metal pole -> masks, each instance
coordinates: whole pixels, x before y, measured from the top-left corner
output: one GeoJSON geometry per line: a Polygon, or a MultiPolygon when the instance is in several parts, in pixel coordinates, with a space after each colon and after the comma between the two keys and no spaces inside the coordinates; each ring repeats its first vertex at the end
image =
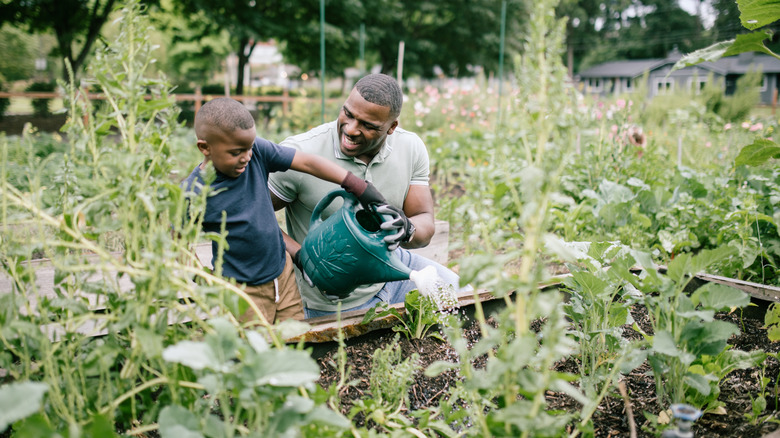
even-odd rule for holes
{"type": "Polygon", "coordinates": [[[361,22],[360,26],[359,37],[359,68],[361,76],[365,73],[366,66],[365,61],[365,24],[361,22]]]}
{"type": "Polygon", "coordinates": [[[500,48],[499,55],[498,78],[499,82],[498,87],[498,98],[497,119],[498,119],[497,128],[501,123],[501,117],[502,109],[501,100],[502,96],[503,74],[504,53],[505,39],[506,10],[507,4],[506,0],[503,0],[502,3],[500,29],[500,48]]]}
{"type": "Polygon", "coordinates": [[[325,5],[324,0],[320,0],[320,47],[321,69],[321,105],[322,123],[325,123],[325,65],[325,33],[324,29],[325,23],[324,16],[325,18],[325,5]]]}
{"type": "Polygon", "coordinates": [[[405,44],[404,41],[400,41],[399,44],[398,65],[397,70],[397,80],[398,84],[402,89],[403,71],[403,61],[405,44]]]}

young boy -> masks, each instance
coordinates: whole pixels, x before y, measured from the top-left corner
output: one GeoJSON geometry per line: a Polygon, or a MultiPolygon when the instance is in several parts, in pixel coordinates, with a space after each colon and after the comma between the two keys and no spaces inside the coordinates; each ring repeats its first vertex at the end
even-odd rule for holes
{"type": "MultiPolygon", "coordinates": [[[[371,204],[386,204],[384,197],[369,183],[325,159],[273,143],[257,136],[253,117],[244,105],[233,99],[225,97],[210,100],[197,112],[194,122],[198,148],[205,158],[193,171],[183,184],[187,190],[199,192],[203,182],[202,173],[210,161],[216,170],[216,178],[211,184],[213,191],[207,202],[203,225],[204,231],[220,233],[224,213],[226,217],[227,247],[223,255],[222,274],[245,285],[245,291],[254,301],[270,323],[291,318],[300,320],[304,318],[301,298],[296,284],[292,260],[285,250],[283,235],[278,225],[267,186],[269,173],[291,169],[311,174],[324,180],[340,184],[346,190],[356,195],[364,206],[371,204]]],[[[212,254],[216,259],[217,243],[212,242],[212,254]]]]}

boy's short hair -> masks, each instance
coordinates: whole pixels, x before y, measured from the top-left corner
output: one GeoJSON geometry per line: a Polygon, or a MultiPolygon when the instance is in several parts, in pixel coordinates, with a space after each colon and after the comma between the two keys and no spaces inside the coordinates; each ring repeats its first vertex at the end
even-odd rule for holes
{"type": "Polygon", "coordinates": [[[204,129],[208,126],[217,128],[225,132],[232,132],[236,130],[242,130],[254,128],[255,124],[254,118],[244,105],[236,100],[228,97],[220,97],[209,101],[200,108],[195,117],[194,124],[196,135],[200,140],[205,134],[204,129]]]}
{"type": "Polygon", "coordinates": [[[383,74],[370,74],[360,79],[354,87],[366,101],[390,108],[390,115],[392,119],[396,119],[400,115],[403,101],[403,94],[396,80],[390,76],[383,74]]]}

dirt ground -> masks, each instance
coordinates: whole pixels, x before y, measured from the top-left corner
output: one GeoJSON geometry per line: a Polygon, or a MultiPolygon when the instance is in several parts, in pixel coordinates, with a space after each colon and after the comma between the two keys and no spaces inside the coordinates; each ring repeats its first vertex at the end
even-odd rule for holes
{"type": "Polygon", "coordinates": [[[57,132],[64,125],[67,116],[63,114],[59,114],[43,117],[31,115],[5,115],[0,118],[0,131],[9,136],[14,135],[21,135],[26,123],[30,123],[34,127],[40,132],[57,132]]]}
{"type": "MultiPolygon", "coordinates": [[[[777,376],[780,371],[780,363],[771,358],[766,361],[765,374],[773,380],[766,389],[767,397],[767,408],[761,416],[764,420],[753,425],[744,415],[751,412],[751,396],[755,397],[759,392],[760,368],[733,371],[721,382],[721,393],[719,399],[725,403],[726,415],[707,414],[695,422],[693,431],[697,437],[759,438],[779,429],[779,424],[777,376]]],[[[376,336],[368,335],[360,339],[350,340],[346,348],[348,365],[352,367],[352,373],[347,380],[357,380],[357,385],[344,389],[341,400],[344,414],[348,414],[354,400],[366,395],[371,367],[371,356],[377,348],[382,348],[392,341],[394,332],[387,332],[376,336]]],[[[658,413],[655,394],[655,384],[653,378],[645,374],[648,370],[645,365],[622,378],[626,385],[636,425],[637,437],[654,437],[654,435],[640,429],[645,422],[643,411],[658,413]]],[[[414,409],[438,405],[449,388],[457,384],[458,376],[453,370],[430,379],[418,372],[409,392],[409,408],[414,409]]],[[[596,437],[629,437],[630,431],[624,400],[617,394],[605,398],[593,418],[596,437]]],[[[746,351],[762,349],[768,352],[777,352],[780,348],[780,342],[772,343],[767,338],[762,321],[721,313],[718,318],[730,321],[742,328],[742,333],[731,338],[729,342],[734,348],[746,351]]],[[[404,357],[418,352],[423,369],[436,360],[452,360],[457,357],[449,345],[435,339],[407,340],[401,337],[400,342],[404,357]]],[[[330,363],[335,362],[335,351],[330,351],[318,359],[322,370],[320,382],[325,388],[339,379],[338,373],[330,363]]],[[[570,398],[561,394],[549,393],[547,399],[550,409],[580,411],[580,406],[570,398]]],[[[645,321],[644,328],[648,332],[647,315],[643,308],[634,308],[631,313],[638,322],[645,321]]],[[[570,360],[558,365],[561,371],[577,373],[577,364],[570,360]]],[[[479,338],[479,331],[475,324],[471,324],[465,334],[471,342],[479,338]]]]}

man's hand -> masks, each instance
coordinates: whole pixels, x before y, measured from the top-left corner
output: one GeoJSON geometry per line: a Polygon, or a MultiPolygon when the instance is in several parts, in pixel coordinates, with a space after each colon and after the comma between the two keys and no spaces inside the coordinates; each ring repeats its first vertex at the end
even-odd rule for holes
{"type": "Polygon", "coordinates": [[[376,205],[387,204],[387,202],[383,195],[370,182],[359,178],[350,172],[349,171],[340,186],[346,190],[346,191],[355,195],[363,207],[368,211],[370,205],[376,205]]]}
{"type": "Polygon", "coordinates": [[[314,287],[314,285],[308,275],[303,268],[300,259],[300,250],[299,250],[292,256],[292,260],[297,268],[299,269],[302,274],[303,277],[306,282],[310,287],[314,287]]]}
{"type": "Polygon", "coordinates": [[[413,223],[409,220],[401,209],[384,203],[376,208],[376,212],[384,216],[390,216],[390,218],[383,221],[380,227],[384,230],[392,230],[394,234],[387,236],[383,239],[388,245],[388,249],[392,251],[396,249],[402,243],[409,242],[413,237],[415,230],[413,223]]]}

